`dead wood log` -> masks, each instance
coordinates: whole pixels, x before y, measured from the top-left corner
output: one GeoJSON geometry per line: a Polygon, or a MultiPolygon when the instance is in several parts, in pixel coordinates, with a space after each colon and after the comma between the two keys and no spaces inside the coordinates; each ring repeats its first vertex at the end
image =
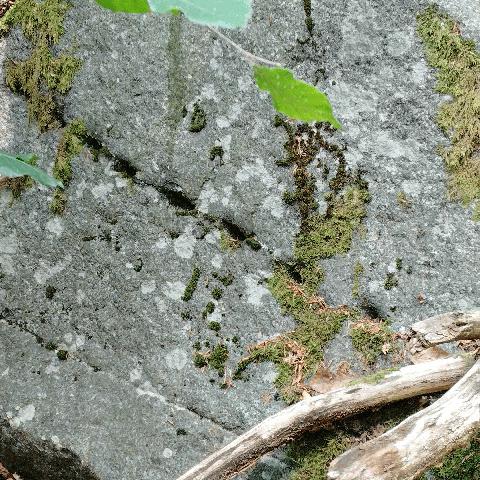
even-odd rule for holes
{"type": "Polygon", "coordinates": [[[317,429],[369,409],[411,397],[446,390],[456,383],[471,366],[471,359],[458,356],[409,366],[366,380],[320,395],[305,399],[289,407],[266,419],[182,475],[178,480],[224,480],[232,478],[242,471],[255,463],[261,456],[309,431],[317,429]]]}
{"type": "Polygon", "coordinates": [[[447,454],[463,445],[480,427],[480,361],[477,362],[466,375],[440,399],[430,406],[406,419],[396,427],[380,436],[346,452],[333,461],[329,469],[328,480],[413,480],[429,468],[439,463],[447,454]]]}
{"type": "Polygon", "coordinates": [[[420,340],[424,340],[427,344],[436,345],[459,340],[472,340],[480,338],[480,310],[469,312],[451,312],[432,317],[414,324],[411,328],[416,335],[420,340]]]}

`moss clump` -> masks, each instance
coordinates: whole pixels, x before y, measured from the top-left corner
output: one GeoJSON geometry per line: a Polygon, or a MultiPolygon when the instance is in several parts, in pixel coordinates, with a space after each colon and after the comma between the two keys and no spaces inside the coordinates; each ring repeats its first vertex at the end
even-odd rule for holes
{"type": "MultiPolygon", "coordinates": [[[[443,460],[442,465],[432,470],[435,480],[480,480],[480,436],[476,436],[465,448],[457,449],[443,460]]],[[[421,479],[426,480],[426,475],[421,479]]]]}
{"type": "Polygon", "coordinates": [[[64,361],[68,359],[68,351],[64,350],[58,350],[57,353],[57,358],[62,361],[64,361]]]}
{"type": "Polygon", "coordinates": [[[223,290],[220,288],[217,287],[212,290],[212,296],[215,300],[219,300],[222,298],[223,294],[223,290]]]}
{"type": "Polygon", "coordinates": [[[290,197],[299,210],[301,221],[300,231],[295,240],[293,260],[286,264],[278,265],[268,284],[270,291],[282,307],[285,314],[290,314],[298,324],[294,331],[251,347],[248,356],[239,363],[235,376],[240,377],[245,369],[253,362],[272,361],[277,367],[276,385],[286,403],[296,402],[305,388],[304,381],[317,370],[318,364],[322,361],[324,347],[339,332],[344,320],[357,318],[358,313],[344,307],[336,308],[328,307],[322,298],[317,296],[317,291],[325,275],[319,261],[350,250],[354,233],[359,227],[366,214],[366,204],[369,200],[368,187],[358,174],[352,174],[347,168],[342,148],[326,142],[322,134],[328,127],[319,123],[313,127],[306,125],[299,125],[296,130],[281,117],[276,117],[275,125],[285,127],[288,137],[285,147],[287,154],[285,165],[291,165],[295,188],[290,197]],[[337,160],[337,173],[329,182],[331,191],[327,199],[328,206],[325,214],[319,214],[315,194],[315,178],[310,172],[310,165],[322,147],[337,160]]]}
{"type": "Polygon", "coordinates": [[[359,262],[356,262],[354,266],[353,276],[352,295],[354,298],[358,298],[360,293],[360,279],[364,273],[364,269],[363,265],[359,262]]]}
{"type": "Polygon", "coordinates": [[[385,379],[387,375],[398,370],[394,368],[390,368],[388,369],[380,370],[370,375],[364,376],[350,382],[349,385],[353,386],[361,384],[375,384],[379,383],[385,379]]]}
{"type": "Polygon", "coordinates": [[[344,321],[355,317],[355,313],[345,308],[330,308],[326,306],[322,299],[313,295],[308,296],[301,286],[293,281],[285,269],[279,268],[268,281],[268,286],[273,295],[281,305],[285,313],[292,315],[296,321],[297,325],[296,329],[292,332],[262,343],[251,348],[248,356],[240,362],[234,375],[238,379],[249,364],[261,361],[271,361],[277,366],[277,377],[275,383],[283,398],[288,403],[292,403],[298,399],[303,389],[303,382],[305,378],[313,374],[323,358],[323,351],[326,345],[339,332],[344,321]]]}
{"type": "Polygon", "coordinates": [[[204,309],[202,313],[202,318],[205,319],[207,318],[209,314],[213,313],[215,309],[215,304],[212,302],[208,302],[204,309]]]}
{"type": "Polygon", "coordinates": [[[234,238],[228,234],[229,233],[224,230],[222,230],[220,234],[220,246],[221,250],[226,251],[233,251],[239,248],[240,246],[240,242],[239,240],[234,238]]]}
{"type": "Polygon", "coordinates": [[[256,251],[260,250],[262,247],[260,242],[253,237],[249,237],[245,239],[245,243],[253,250],[256,251]]]}
{"type": "MultiPolygon", "coordinates": [[[[53,171],[53,176],[62,181],[65,188],[68,186],[72,178],[72,161],[82,150],[85,144],[85,140],[89,134],[83,121],[76,119],[64,128],[57,150],[53,171]]],[[[54,191],[54,196],[50,206],[51,212],[57,215],[63,214],[65,210],[67,201],[66,193],[62,189],[58,188],[54,191]]]]}
{"type": "Polygon", "coordinates": [[[229,355],[228,349],[225,345],[219,344],[214,347],[209,357],[208,362],[209,366],[218,371],[219,375],[223,375],[225,368],[225,364],[228,359],[229,355]]]}
{"type": "Polygon", "coordinates": [[[226,274],[228,275],[222,276],[217,276],[218,280],[226,287],[231,285],[233,283],[234,279],[234,275],[230,273],[226,274]]]}
{"type": "Polygon", "coordinates": [[[208,364],[207,357],[206,355],[199,352],[195,352],[193,360],[194,365],[198,368],[202,368],[207,366],[208,364]]]}
{"type": "Polygon", "coordinates": [[[351,445],[350,439],[344,434],[335,434],[327,432],[320,435],[307,435],[299,441],[290,446],[287,451],[287,456],[293,460],[294,464],[294,468],[289,480],[326,480],[329,464],[337,457],[346,451],[351,445]]]}
{"type": "Polygon", "coordinates": [[[206,114],[202,107],[198,103],[194,103],[193,110],[191,120],[189,128],[189,131],[193,133],[197,133],[201,131],[205,128],[206,124],[206,114]]]}
{"type": "Polygon", "coordinates": [[[214,331],[215,332],[219,332],[221,329],[221,325],[220,323],[215,321],[211,321],[208,326],[210,330],[214,331]]]}
{"type": "Polygon", "coordinates": [[[221,146],[213,146],[210,151],[209,158],[212,162],[213,161],[218,157],[220,159],[220,163],[223,159],[224,153],[225,153],[223,147],[221,146]]]}
{"type": "Polygon", "coordinates": [[[480,56],[473,41],[462,38],[458,24],[446,14],[441,12],[437,6],[432,5],[417,16],[418,32],[424,43],[427,59],[430,65],[437,68],[437,89],[440,93],[451,95],[454,99],[442,105],[437,118],[438,124],[451,139],[451,146],[440,149],[450,175],[449,188],[451,197],[467,204],[480,202],[480,56]]]}
{"type": "Polygon", "coordinates": [[[183,295],[182,298],[183,301],[188,302],[192,297],[197,287],[198,283],[201,273],[200,269],[198,267],[194,267],[191,277],[186,287],[183,295]]]}
{"type": "Polygon", "coordinates": [[[394,333],[391,329],[387,321],[379,320],[373,320],[369,318],[364,318],[354,323],[353,323],[350,329],[350,335],[354,348],[361,353],[366,363],[373,364],[383,352],[388,352],[393,346],[394,333]]]}
{"type": "Polygon", "coordinates": [[[29,119],[37,122],[41,131],[60,126],[58,110],[55,100],[55,95],[67,93],[71,87],[74,77],[82,64],[79,60],[69,55],[63,54],[54,57],[50,46],[57,44],[63,32],[63,22],[70,5],[62,0],[45,0],[41,2],[34,0],[18,0],[4,18],[0,27],[0,31],[4,31],[13,26],[19,25],[24,35],[32,44],[32,53],[26,60],[20,61],[8,60],[5,67],[6,75],[6,83],[13,92],[24,95],[27,99],[29,119]]]}
{"type": "Polygon", "coordinates": [[[384,284],[384,288],[387,290],[392,290],[392,289],[397,287],[398,285],[398,280],[395,275],[396,274],[392,273],[388,272],[384,284]]]}

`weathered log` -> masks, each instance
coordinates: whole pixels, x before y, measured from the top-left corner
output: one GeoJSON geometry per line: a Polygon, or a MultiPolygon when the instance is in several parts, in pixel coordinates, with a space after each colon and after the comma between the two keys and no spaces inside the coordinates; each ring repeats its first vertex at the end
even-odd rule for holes
{"type": "Polygon", "coordinates": [[[451,312],[432,317],[414,324],[411,328],[414,333],[422,340],[431,345],[436,345],[449,342],[461,340],[471,340],[480,338],[480,310],[468,312],[451,312]]]}
{"type": "Polygon", "coordinates": [[[420,395],[447,390],[460,379],[471,365],[470,358],[458,356],[409,366],[382,375],[376,374],[373,378],[360,380],[355,384],[326,393],[305,399],[289,407],[266,419],[182,475],[178,480],[224,480],[232,478],[245,469],[252,465],[263,455],[308,431],[315,430],[345,418],[385,404],[420,395]]]}
{"type": "Polygon", "coordinates": [[[439,463],[448,453],[464,444],[480,427],[480,361],[478,361],[462,379],[440,399],[430,406],[406,419],[396,427],[380,436],[346,452],[333,461],[329,468],[328,479],[333,480],[413,480],[429,468],[439,463]]]}

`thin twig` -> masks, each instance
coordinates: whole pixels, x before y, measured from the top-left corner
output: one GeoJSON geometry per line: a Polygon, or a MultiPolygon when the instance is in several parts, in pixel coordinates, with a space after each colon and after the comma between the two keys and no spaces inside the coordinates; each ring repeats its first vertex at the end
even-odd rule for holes
{"type": "Polygon", "coordinates": [[[277,63],[261,57],[255,55],[245,50],[239,45],[218,30],[213,27],[209,26],[207,28],[221,38],[226,42],[235,48],[247,62],[255,64],[256,63],[261,63],[269,66],[276,67],[282,67],[281,63],[277,63]]]}

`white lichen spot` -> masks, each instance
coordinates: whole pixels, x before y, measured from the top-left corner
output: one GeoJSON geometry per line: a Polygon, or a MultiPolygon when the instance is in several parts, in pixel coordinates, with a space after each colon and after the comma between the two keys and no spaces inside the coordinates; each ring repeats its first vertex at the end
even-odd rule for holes
{"type": "Polygon", "coordinates": [[[223,196],[221,201],[223,206],[228,206],[230,202],[230,198],[233,190],[233,187],[231,186],[227,186],[223,188],[223,190],[224,196],[223,196]]]}
{"type": "Polygon", "coordinates": [[[15,274],[14,263],[14,259],[12,258],[16,253],[19,245],[15,232],[5,237],[0,237],[0,265],[6,274],[15,274]]]}
{"type": "Polygon", "coordinates": [[[127,187],[129,183],[127,178],[126,178],[119,176],[115,178],[115,184],[118,189],[127,187]]]}
{"type": "Polygon", "coordinates": [[[163,451],[163,457],[166,458],[171,458],[173,455],[173,451],[171,449],[167,448],[166,447],[163,451]]]}
{"type": "Polygon", "coordinates": [[[180,281],[175,281],[177,282],[168,282],[163,286],[162,290],[165,295],[169,298],[173,300],[180,300],[184,292],[185,288],[185,284],[180,281]]]}
{"type": "Polygon", "coordinates": [[[269,291],[260,281],[259,275],[249,274],[243,278],[246,286],[247,294],[247,300],[251,305],[258,306],[262,305],[262,298],[266,295],[270,295],[269,291]]]}
{"type": "Polygon", "coordinates": [[[213,245],[217,245],[219,240],[220,240],[221,235],[219,231],[218,230],[214,230],[214,231],[207,233],[207,235],[205,237],[205,241],[210,244],[213,245]]]}
{"type": "Polygon", "coordinates": [[[51,440],[53,444],[54,444],[57,449],[61,449],[62,447],[62,445],[58,436],[54,435],[52,437],[51,435],[51,440]]]}
{"type": "Polygon", "coordinates": [[[211,262],[211,264],[214,268],[219,269],[222,267],[223,260],[221,255],[219,254],[215,254],[212,259],[211,262]]]}
{"type": "Polygon", "coordinates": [[[145,382],[140,386],[136,388],[137,395],[140,396],[146,396],[152,398],[159,399],[162,403],[166,403],[166,400],[164,396],[158,393],[158,392],[148,380],[147,382],[145,382]]]}
{"type": "Polygon", "coordinates": [[[272,195],[265,198],[261,207],[269,211],[274,218],[281,219],[285,217],[285,211],[284,204],[281,198],[277,195],[272,195]]]}
{"type": "Polygon", "coordinates": [[[168,368],[178,370],[182,370],[186,366],[188,359],[187,353],[183,350],[177,348],[168,353],[165,357],[166,365],[167,363],[168,368]]]}
{"type": "Polygon", "coordinates": [[[199,196],[199,211],[203,213],[208,213],[209,209],[209,205],[218,201],[219,200],[219,196],[215,189],[211,185],[207,185],[201,192],[199,196]]]}
{"type": "Polygon", "coordinates": [[[240,91],[245,92],[249,90],[253,84],[253,83],[250,76],[242,76],[237,79],[238,87],[240,91]]]}
{"type": "Polygon", "coordinates": [[[87,187],[85,180],[82,180],[77,186],[75,192],[75,197],[78,199],[84,198],[83,197],[84,192],[87,187]]]}
{"type": "Polygon", "coordinates": [[[34,273],[34,277],[37,282],[42,285],[46,283],[47,280],[61,272],[71,263],[72,259],[71,255],[66,255],[65,259],[53,265],[52,264],[48,264],[42,260],[40,260],[40,264],[34,273]]]}
{"type": "Polygon", "coordinates": [[[99,183],[92,188],[91,191],[93,195],[96,199],[106,199],[108,195],[112,192],[114,188],[114,184],[112,183],[99,183]]]}
{"type": "Polygon", "coordinates": [[[202,86],[201,95],[204,99],[209,100],[215,100],[216,96],[214,84],[206,84],[202,86]]]}
{"type": "Polygon", "coordinates": [[[157,297],[154,298],[154,301],[158,312],[161,313],[165,312],[167,309],[167,307],[165,301],[161,298],[157,296],[157,297]]]}
{"type": "Polygon", "coordinates": [[[32,421],[35,415],[35,407],[32,403],[26,406],[18,409],[18,413],[9,422],[12,427],[18,427],[23,424],[27,422],[32,421]]]}
{"type": "Polygon", "coordinates": [[[0,377],[4,377],[8,375],[10,370],[9,371],[9,367],[8,367],[1,373],[0,377]]]}
{"type": "Polygon", "coordinates": [[[150,280],[143,282],[141,285],[141,292],[143,295],[147,295],[153,293],[156,289],[156,281],[154,280],[150,280]]]}
{"type": "Polygon", "coordinates": [[[242,166],[238,171],[236,175],[235,179],[237,183],[242,183],[249,182],[253,179],[257,179],[261,181],[267,188],[273,188],[276,182],[272,176],[265,167],[263,160],[259,159],[255,159],[255,163],[249,163],[242,166]]]}
{"type": "Polygon", "coordinates": [[[56,236],[60,236],[63,232],[64,231],[63,222],[61,218],[59,217],[55,217],[51,219],[46,223],[46,229],[51,233],[55,234],[56,236]]]}
{"type": "Polygon", "coordinates": [[[84,291],[82,289],[78,289],[76,293],[76,299],[77,303],[81,305],[84,301],[86,299],[86,295],[84,291]]]}
{"type": "Polygon", "coordinates": [[[185,230],[184,233],[174,240],[174,250],[177,255],[178,256],[185,259],[189,259],[192,258],[194,252],[194,248],[197,240],[192,233],[193,228],[192,225],[188,225],[185,230]]]}
{"type": "Polygon", "coordinates": [[[139,367],[138,367],[134,369],[129,373],[130,382],[135,382],[140,380],[142,376],[142,369],[139,367]]]}
{"type": "Polygon", "coordinates": [[[166,248],[168,244],[168,243],[167,239],[162,237],[152,246],[152,250],[162,250],[166,248]]]}
{"type": "Polygon", "coordinates": [[[59,359],[58,361],[57,357],[53,357],[49,365],[45,368],[45,372],[48,376],[49,375],[56,373],[60,370],[59,359]]]}

